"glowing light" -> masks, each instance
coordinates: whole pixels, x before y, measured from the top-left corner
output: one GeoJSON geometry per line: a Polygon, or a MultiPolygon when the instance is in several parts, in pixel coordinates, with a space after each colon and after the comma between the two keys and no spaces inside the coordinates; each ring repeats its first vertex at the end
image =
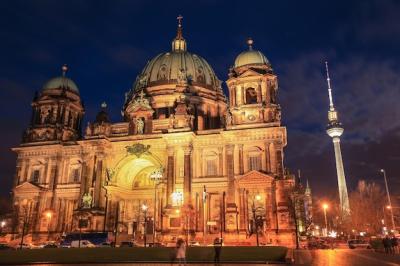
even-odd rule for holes
{"type": "Polygon", "coordinates": [[[48,219],[51,219],[52,217],[52,212],[51,211],[47,211],[45,214],[48,219]]]}
{"type": "Polygon", "coordinates": [[[176,214],[180,214],[180,210],[178,209],[176,209],[175,212],[176,214]]]}
{"type": "Polygon", "coordinates": [[[143,204],[142,206],[142,210],[145,211],[147,211],[148,207],[147,205],[143,204]]]}
{"type": "Polygon", "coordinates": [[[261,200],[261,196],[260,195],[256,195],[255,198],[258,202],[259,201],[261,200]]]}
{"type": "Polygon", "coordinates": [[[336,238],[337,236],[337,232],[333,231],[329,232],[328,236],[332,238],[336,238]]]}
{"type": "Polygon", "coordinates": [[[324,210],[327,210],[329,206],[328,205],[327,203],[324,203],[322,206],[324,210]]]}
{"type": "Polygon", "coordinates": [[[318,231],[320,227],[318,226],[315,227],[318,231]]]}
{"type": "Polygon", "coordinates": [[[390,209],[393,208],[389,205],[385,207],[388,209],[390,209]]]}
{"type": "Polygon", "coordinates": [[[173,206],[180,206],[182,204],[183,200],[183,193],[181,192],[175,192],[171,194],[172,198],[172,202],[173,206]]]}
{"type": "Polygon", "coordinates": [[[0,226],[3,228],[6,224],[6,222],[5,221],[1,221],[0,226]]]}

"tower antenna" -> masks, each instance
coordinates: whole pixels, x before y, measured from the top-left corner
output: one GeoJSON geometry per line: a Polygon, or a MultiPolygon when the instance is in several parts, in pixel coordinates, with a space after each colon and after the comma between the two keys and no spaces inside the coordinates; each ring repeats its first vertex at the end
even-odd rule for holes
{"type": "Polygon", "coordinates": [[[328,86],[329,102],[329,104],[330,110],[334,110],[334,108],[332,96],[332,92],[330,80],[329,71],[328,63],[326,60],[325,64],[326,68],[326,77],[328,78],[326,78],[328,86]]]}

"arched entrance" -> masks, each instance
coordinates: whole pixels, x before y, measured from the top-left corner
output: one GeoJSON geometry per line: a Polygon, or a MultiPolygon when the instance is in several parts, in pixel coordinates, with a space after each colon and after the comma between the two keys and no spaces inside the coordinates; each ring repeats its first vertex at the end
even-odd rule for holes
{"type": "MultiPolygon", "coordinates": [[[[161,217],[163,202],[164,187],[160,180],[153,181],[154,173],[162,173],[162,165],[157,157],[148,152],[139,156],[135,154],[129,154],[117,163],[114,169],[110,171],[108,185],[106,186],[109,210],[107,211],[108,215],[107,219],[108,231],[114,231],[117,229],[120,236],[120,240],[126,239],[126,240],[142,238],[146,230],[148,236],[152,236],[154,228],[159,231],[162,223],[161,217]]],[[[153,239],[148,239],[149,243],[153,239]]]]}

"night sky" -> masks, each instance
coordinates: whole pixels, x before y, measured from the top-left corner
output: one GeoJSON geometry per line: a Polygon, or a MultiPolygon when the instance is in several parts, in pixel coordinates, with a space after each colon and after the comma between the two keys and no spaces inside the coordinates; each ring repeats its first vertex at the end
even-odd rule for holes
{"type": "Polygon", "coordinates": [[[329,61],[333,88],[334,100],[345,129],[342,139],[342,150],[348,185],[352,190],[359,179],[373,180],[383,185],[379,169],[386,168],[392,192],[400,193],[400,104],[400,1],[184,1],[64,1],[0,1],[0,126],[0,195],[9,196],[15,168],[15,157],[10,148],[19,145],[23,131],[28,125],[31,111],[30,104],[36,90],[40,90],[46,80],[61,74],[61,64],[69,64],[70,70],[67,75],[77,83],[86,109],[86,121],[94,119],[102,101],[107,101],[113,122],[121,121],[120,111],[124,100],[124,95],[148,60],[161,52],[168,51],[176,32],[176,18],[179,13],[183,15],[184,36],[188,43],[188,50],[205,58],[212,66],[221,80],[226,81],[228,71],[236,56],[246,48],[245,39],[251,36],[254,40],[254,48],[263,52],[270,61],[279,79],[279,100],[282,106],[282,120],[288,131],[288,145],[285,151],[285,166],[296,172],[301,169],[303,179],[308,178],[315,195],[335,194],[337,188],[336,173],[332,141],[324,132],[327,121],[328,99],[324,62],[329,61]]]}

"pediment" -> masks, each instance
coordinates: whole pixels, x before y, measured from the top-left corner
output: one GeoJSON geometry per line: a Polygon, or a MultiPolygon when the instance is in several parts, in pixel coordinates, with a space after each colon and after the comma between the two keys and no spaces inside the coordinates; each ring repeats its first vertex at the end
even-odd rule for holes
{"type": "Polygon", "coordinates": [[[263,75],[258,72],[251,69],[249,69],[247,70],[238,76],[239,77],[248,77],[261,76],[263,75]]]}
{"type": "Polygon", "coordinates": [[[236,180],[237,184],[242,187],[247,186],[260,186],[267,185],[271,184],[274,180],[275,179],[271,176],[267,174],[260,172],[256,170],[253,170],[243,175],[236,180]]]}
{"type": "Polygon", "coordinates": [[[33,184],[29,182],[25,182],[17,186],[13,189],[15,194],[33,193],[38,193],[42,191],[42,188],[39,186],[33,184]]]}

